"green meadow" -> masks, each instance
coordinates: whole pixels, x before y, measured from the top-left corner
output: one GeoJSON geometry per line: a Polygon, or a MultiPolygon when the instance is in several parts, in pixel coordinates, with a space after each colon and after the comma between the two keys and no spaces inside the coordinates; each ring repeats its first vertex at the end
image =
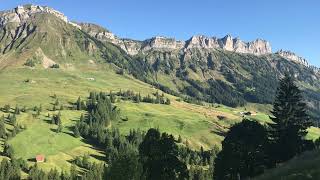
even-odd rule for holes
{"type": "MultiPolygon", "coordinates": [[[[59,170],[68,170],[74,158],[85,154],[89,154],[92,161],[100,161],[104,160],[104,149],[99,149],[95,148],[89,143],[80,138],[74,138],[72,129],[84,111],[67,110],[77,99],[80,95],[83,99],[88,96],[90,91],[102,91],[106,92],[124,90],[131,90],[135,92],[139,92],[143,95],[151,94],[157,91],[154,87],[135,79],[128,75],[118,75],[109,67],[91,67],[91,70],[81,71],[81,68],[73,69],[33,69],[29,68],[7,69],[0,72],[0,88],[0,106],[2,107],[6,104],[10,104],[13,112],[14,106],[25,107],[30,110],[17,116],[17,123],[25,128],[22,132],[18,133],[15,137],[10,139],[8,143],[13,147],[16,158],[22,158],[28,161],[31,166],[34,162],[35,155],[42,154],[46,156],[46,162],[39,165],[43,169],[48,170],[55,167],[59,170]],[[61,113],[63,128],[61,133],[56,133],[57,125],[52,125],[48,114],[51,116],[59,111],[52,111],[53,104],[55,101],[54,94],[65,109],[60,111],[61,113]],[[40,116],[34,118],[32,108],[41,105],[43,110],[40,116]]],[[[252,116],[247,116],[263,123],[270,122],[268,114],[270,107],[266,110],[259,105],[255,104],[249,104],[245,107],[237,108],[232,108],[216,104],[196,105],[178,101],[179,97],[164,94],[171,99],[171,105],[166,105],[143,103],[134,103],[130,101],[117,100],[116,104],[121,110],[121,120],[111,122],[112,126],[120,129],[121,132],[126,134],[132,129],[139,129],[145,131],[151,128],[158,128],[163,131],[173,134],[176,137],[181,136],[183,140],[183,144],[187,144],[194,149],[204,148],[209,149],[215,146],[219,147],[225,133],[232,124],[239,122],[242,118],[241,111],[247,111],[253,112],[252,116]],[[218,116],[225,117],[220,121],[218,116]]],[[[319,128],[311,128],[307,138],[313,139],[318,138],[320,132],[319,128]]],[[[10,131],[13,127],[7,123],[7,130],[10,131]]]]}

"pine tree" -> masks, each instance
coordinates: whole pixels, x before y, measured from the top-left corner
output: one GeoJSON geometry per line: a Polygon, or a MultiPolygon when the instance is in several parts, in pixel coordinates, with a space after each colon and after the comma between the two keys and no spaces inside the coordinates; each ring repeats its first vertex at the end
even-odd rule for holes
{"type": "Polygon", "coordinates": [[[82,109],[81,104],[81,100],[80,96],[79,96],[76,103],[77,110],[81,110],[82,109]]]}
{"type": "Polygon", "coordinates": [[[170,99],[168,98],[166,98],[166,102],[165,103],[166,105],[170,105],[171,103],[170,99]]]}
{"type": "Polygon", "coordinates": [[[75,164],[73,162],[70,169],[70,176],[72,180],[76,179],[77,177],[77,168],[75,164]]]}
{"type": "Polygon", "coordinates": [[[80,134],[78,126],[76,125],[74,128],[74,135],[76,138],[80,137],[80,134]]]}
{"type": "Polygon", "coordinates": [[[63,127],[61,123],[59,124],[58,125],[58,126],[56,130],[57,133],[60,133],[62,131],[63,127]]]}
{"type": "Polygon", "coordinates": [[[116,101],[115,93],[114,95],[111,91],[110,94],[110,99],[111,103],[115,103],[116,101]]]}
{"type": "Polygon", "coordinates": [[[10,105],[6,104],[8,105],[5,105],[3,109],[4,109],[4,112],[9,113],[10,111],[10,107],[11,109],[10,105]]]}
{"type": "Polygon", "coordinates": [[[271,153],[271,157],[274,159],[275,163],[282,162],[288,160],[300,152],[304,151],[304,146],[305,142],[303,139],[307,133],[307,128],[311,126],[311,122],[306,112],[306,103],[304,103],[301,92],[295,84],[293,79],[286,73],[285,77],[280,80],[280,86],[278,87],[277,94],[275,100],[273,104],[272,116],[270,118],[274,123],[269,123],[270,129],[270,139],[272,143],[271,153]]]}
{"type": "Polygon", "coordinates": [[[35,115],[40,116],[41,112],[41,109],[39,107],[37,110],[37,114],[35,115]]]}
{"type": "Polygon", "coordinates": [[[16,121],[16,115],[14,114],[9,114],[8,117],[9,120],[12,125],[15,125],[16,121]]]}
{"type": "Polygon", "coordinates": [[[214,164],[214,178],[219,180],[228,179],[233,180],[241,178],[242,179],[255,176],[262,173],[264,170],[265,166],[268,162],[266,156],[266,147],[268,140],[268,135],[266,130],[264,126],[257,122],[245,119],[240,123],[238,123],[232,126],[226,136],[222,143],[222,150],[218,154],[214,164]]]}
{"type": "Polygon", "coordinates": [[[0,119],[0,138],[5,138],[6,134],[6,130],[4,121],[4,117],[3,115],[0,119]]]}
{"type": "Polygon", "coordinates": [[[7,142],[5,142],[3,152],[4,152],[4,156],[5,155],[8,157],[12,158],[14,154],[14,150],[13,149],[7,142]]]}
{"type": "Polygon", "coordinates": [[[57,98],[54,104],[54,105],[58,106],[60,104],[58,99],[57,98]]]}
{"type": "Polygon", "coordinates": [[[18,105],[16,105],[14,114],[19,115],[20,113],[20,107],[19,109],[18,105]]]}
{"type": "Polygon", "coordinates": [[[182,138],[180,134],[177,141],[179,143],[183,142],[182,141],[182,138]]]}

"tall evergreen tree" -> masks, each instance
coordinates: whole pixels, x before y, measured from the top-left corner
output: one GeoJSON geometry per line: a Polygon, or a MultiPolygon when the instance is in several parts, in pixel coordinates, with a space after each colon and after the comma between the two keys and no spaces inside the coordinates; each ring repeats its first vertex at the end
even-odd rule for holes
{"type": "Polygon", "coordinates": [[[76,125],[74,128],[74,135],[76,138],[80,137],[80,134],[78,126],[76,125]]]}
{"type": "Polygon", "coordinates": [[[4,120],[5,122],[5,119],[3,115],[1,118],[0,116],[0,138],[5,138],[6,134],[6,130],[4,120]]]}
{"type": "Polygon", "coordinates": [[[15,108],[14,114],[19,115],[20,113],[20,109],[17,104],[15,108]]]}
{"type": "Polygon", "coordinates": [[[139,157],[137,153],[132,149],[128,149],[120,153],[112,162],[108,170],[108,173],[109,179],[126,180],[130,179],[131,180],[139,180],[143,178],[141,177],[142,171],[142,167],[140,162],[139,161],[139,157]]]}
{"type": "Polygon", "coordinates": [[[264,126],[255,121],[251,121],[245,119],[240,123],[233,125],[225,138],[222,143],[222,151],[218,153],[216,160],[215,158],[214,177],[215,180],[236,180],[240,178],[245,178],[252,177],[259,174],[263,172],[266,165],[268,161],[265,150],[268,140],[267,132],[264,126]]]}
{"type": "Polygon", "coordinates": [[[82,106],[81,108],[82,103],[81,105],[81,100],[80,96],[79,96],[76,103],[76,109],[78,110],[82,110],[82,106]]]}
{"type": "Polygon", "coordinates": [[[160,180],[188,179],[189,176],[186,164],[179,159],[178,154],[178,148],[176,144],[173,136],[168,134],[164,133],[160,137],[160,132],[155,129],[149,129],[143,141],[139,146],[139,152],[143,165],[143,174],[147,179],[160,180]]]}
{"type": "Polygon", "coordinates": [[[303,98],[301,92],[294,82],[293,78],[286,74],[285,77],[280,80],[280,84],[277,90],[277,94],[275,100],[273,104],[272,116],[269,118],[274,122],[269,123],[270,129],[270,139],[272,143],[271,153],[271,157],[273,157],[275,163],[282,162],[288,160],[297,154],[302,152],[305,148],[306,140],[303,139],[307,133],[307,128],[311,126],[311,122],[306,112],[307,107],[305,102],[303,102],[303,98]]]}

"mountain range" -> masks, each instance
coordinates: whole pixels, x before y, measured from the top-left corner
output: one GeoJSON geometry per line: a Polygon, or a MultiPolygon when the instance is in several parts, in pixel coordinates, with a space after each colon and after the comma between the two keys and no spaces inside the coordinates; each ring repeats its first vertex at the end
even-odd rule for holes
{"type": "Polygon", "coordinates": [[[67,71],[80,65],[96,63],[108,63],[113,65],[113,69],[120,74],[126,73],[167,93],[178,96],[188,102],[195,103],[207,102],[212,103],[220,103],[231,107],[241,106],[247,103],[271,104],[277,87],[277,80],[287,72],[296,78],[298,84],[305,93],[312,117],[316,119],[320,116],[319,107],[320,97],[319,93],[320,83],[320,73],[319,68],[310,65],[307,60],[290,51],[280,50],[274,53],[269,42],[261,39],[257,39],[251,42],[245,42],[230,35],[221,38],[196,35],[185,41],[181,41],[170,38],[159,36],[142,41],[118,37],[106,28],[90,23],[78,23],[70,21],[64,14],[49,7],[33,5],[23,5],[11,10],[0,12],[0,69],[9,69],[23,67],[29,59],[41,64],[41,68],[49,68],[55,64],[59,64],[61,70],[67,71]]]}

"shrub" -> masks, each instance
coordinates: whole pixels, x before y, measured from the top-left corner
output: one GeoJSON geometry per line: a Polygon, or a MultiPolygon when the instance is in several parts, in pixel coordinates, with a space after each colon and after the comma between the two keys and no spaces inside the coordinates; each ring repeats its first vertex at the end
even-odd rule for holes
{"type": "Polygon", "coordinates": [[[59,68],[60,67],[59,64],[54,64],[49,68],[59,68]]]}

